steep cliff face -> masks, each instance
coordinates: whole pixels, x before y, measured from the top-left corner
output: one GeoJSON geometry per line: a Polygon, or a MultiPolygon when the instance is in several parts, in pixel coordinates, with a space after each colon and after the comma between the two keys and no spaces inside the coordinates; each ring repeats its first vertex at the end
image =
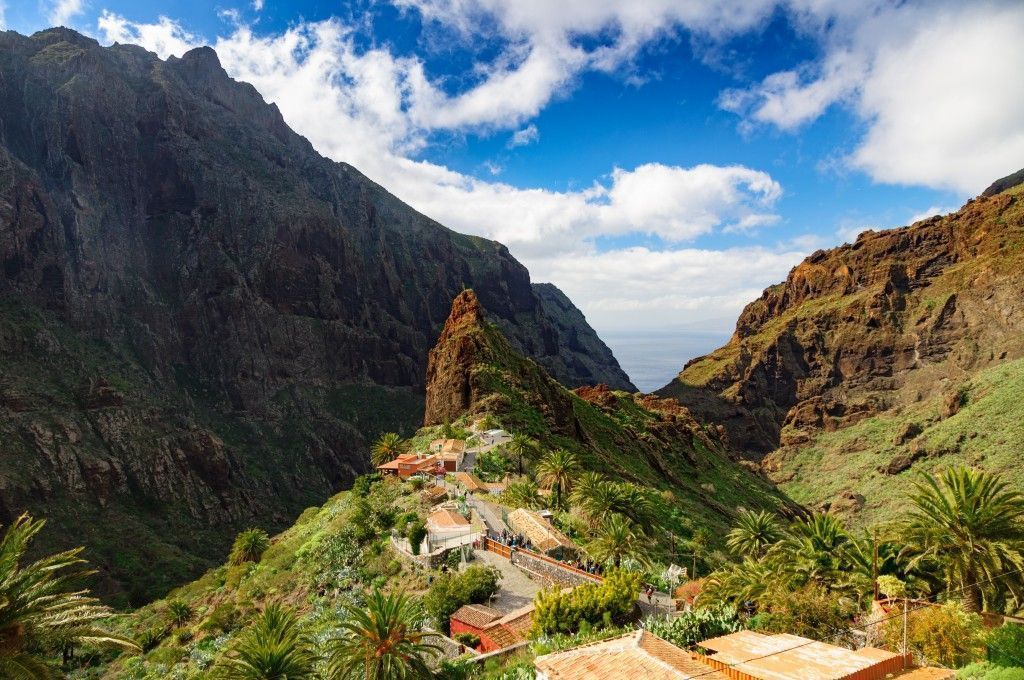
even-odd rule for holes
{"type": "Polygon", "coordinates": [[[669,492],[677,506],[697,525],[724,529],[739,506],[787,508],[789,503],[760,476],[755,465],[731,457],[723,428],[705,427],[675,400],[613,390],[604,385],[567,390],[552,379],[538,363],[519,354],[490,320],[473,291],[467,289],[455,298],[449,318],[428,360],[425,426],[452,422],[460,416],[490,414],[511,431],[527,434],[550,448],[566,448],[577,452],[589,469],[669,492]]]}
{"type": "MultiPolygon", "coordinates": [[[[174,579],[220,557],[226,535],[251,522],[281,527],[288,518],[366,468],[366,441],[383,429],[411,429],[420,419],[427,353],[458,290],[472,284],[511,344],[572,386],[601,381],[629,385],[612,356],[579,356],[600,342],[578,314],[575,326],[551,315],[525,270],[500,243],[457,234],[409,208],[353,168],[321,157],[247,84],[232,81],[206,47],[164,62],[134,45],[105,48],[71,30],[53,29],[29,37],[0,33],[0,273],[0,414],[3,521],[25,508],[59,519],[47,537],[56,544],[82,541],[76,532],[88,525],[110,549],[90,556],[109,572],[109,589],[117,589],[133,571],[128,564],[170,554],[178,562],[160,571],[174,579]],[[141,538],[127,543],[115,540],[121,521],[131,521],[141,538]]],[[[144,587],[152,594],[169,583],[144,587]]]]}
{"type": "MultiPolygon", "coordinates": [[[[797,500],[818,504],[844,489],[871,498],[864,490],[874,489],[878,508],[887,496],[881,488],[920,459],[922,468],[958,460],[1002,469],[1014,438],[1002,435],[990,442],[956,414],[974,398],[974,418],[986,419],[985,409],[1024,409],[987,388],[996,373],[1013,372],[1024,350],[1024,186],[1010,176],[953,214],[933,217],[902,229],[862,233],[854,244],[815,253],[793,269],[785,282],[770,288],[743,311],[728,345],[688,363],[677,379],[658,392],[681,401],[700,418],[726,425],[731,441],[755,460],[774,450],[765,465],[797,500]]],[[[1011,374],[1003,379],[1017,385],[1011,374]]]]}

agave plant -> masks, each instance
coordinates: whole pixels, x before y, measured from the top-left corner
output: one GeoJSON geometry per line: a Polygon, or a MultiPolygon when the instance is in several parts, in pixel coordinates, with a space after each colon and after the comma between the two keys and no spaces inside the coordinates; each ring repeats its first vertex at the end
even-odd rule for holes
{"type": "Polygon", "coordinates": [[[385,594],[375,588],[363,607],[350,607],[346,612],[341,628],[341,635],[331,642],[326,675],[332,680],[359,678],[366,680],[408,680],[432,677],[426,660],[442,651],[439,647],[427,641],[434,634],[420,631],[422,615],[418,604],[402,593],[385,594]]]}
{"type": "Polygon", "coordinates": [[[139,648],[131,640],[101,629],[97,625],[112,614],[110,610],[88,595],[88,590],[73,589],[73,585],[92,572],[85,571],[80,548],[62,552],[25,564],[23,560],[32,540],[44,526],[44,522],[24,514],[8,527],[0,544],[0,677],[30,680],[43,680],[56,676],[47,656],[60,650],[83,644],[108,644],[134,650],[139,648]]]}
{"type": "Polygon", "coordinates": [[[256,528],[251,528],[241,532],[236,538],[231,550],[229,560],[231,564],[238,565],[248,562],[258,562],[270,544],[270,540],[266,531],[256,528]]]}
{"type": "Polygon", "coordinates": [[[240,636],[238,641],[219,666],[220,677],[230,680],[305,680],[313,677],[316,660],[310,640],[300,631],[298,618],[293,611],[276,603],[271,603],[240,636]]]}

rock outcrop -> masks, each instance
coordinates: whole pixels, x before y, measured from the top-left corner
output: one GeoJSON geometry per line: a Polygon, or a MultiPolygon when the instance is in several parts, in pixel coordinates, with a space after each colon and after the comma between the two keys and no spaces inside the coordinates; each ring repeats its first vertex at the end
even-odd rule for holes
{"type": "Polygon", "coordinates": [[[724,427],[705,427],[675,400],[615,390],[604,384],[569,390],[554,381],[538,363],[518,353],[489,318],[473,291],[465,290],[454,299],[450,315],[428,360],[425,426],[450,423],[463,416],[492,415],[509,430],[531,436],[550,448],[560,447],[575,450],[588,467],[614,477],[666,490],[697,524],[724,530],[740,503],[790,510],[791,506],[758,472],[752,471],[731,456],[724,427]]]}
{"type": "Polygon", "coordinates": [[[0,364],[0,522],[26,509],[53,519],[42,540],[60,546],[91,540],[90,556],[104,571],[107,593],[128,587],[137,600],[154,595],[219,559],[233,532],[252,523],[275,529],[367,468],[366,441],[384,429],[411,430],[420,420],[427,354],[458,291],[471,284],[512,346],[571,386],[602,382],[632,388],[610,353],[592,353],[600,341],[572,305],[552,306],[553,291],[534,287],[525,268],[499,243],[456,233],[414,211],[352,167],[323,158],[250,85],[230,80],[209,47],[164,61],[134,45],[103,46],[66,28],[26,36],[0,32],[0,364]],[[121,541],[125,525],[137,533],[134,541],[121,541]],[[157,560],[160,570],[132,568],[157,560]]]}
{"type": "Polygon", "coordinates": [[[755,460],[782,445],[800,445],[816,432],[839,429],[892,408],[942,394],[979,369],[1024,355],[1024,198],[1018,184],[1009,191],[972,200],[959,211],[943,217],[936,216],[901,229],[861,233],[854,244],[815,253],[792,270],[785,282],[771,287],[743,310],[730,343],[709,355],[692,360],[673,382],[657,393],[677,399],[701,418],[726,425],[731,441],[755,460]]]}

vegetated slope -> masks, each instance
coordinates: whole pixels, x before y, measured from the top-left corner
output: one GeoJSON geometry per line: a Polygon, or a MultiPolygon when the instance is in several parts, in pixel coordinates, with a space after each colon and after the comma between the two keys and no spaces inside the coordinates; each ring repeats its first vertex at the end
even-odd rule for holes
{"type": "Polygon", "coordinates": [[[428,361],[425,426],[455,421],[458,417],[491,414],[511,432],[528,434],[548,449],[561,447],[577,452],[588,469],[665,492],[668,506],[680,512],[691,526],[721,529],[727,527],[738,507],[788,509],[790,505],[748,462],[734,460],[723,440],[723,428],[702,425],[684,408],[672,400],[612,390],[602,385],[569,391],[550,377],[540,365],[516,352],[494,323],[489,322],[473,291],[467,289],[454,300],[450,316],[428,361]]]}
{"type": "Polygon", "coordinates": [[[688,363],[677,379],[658,392],[686,404],[697,416],[725,425],[731,442],[756,460],[768,454],[763,466],[797,501],[856,512],[866,503],[865,516],[875,519],[898,510],[912,473],[958,461],[1006,472],[1024,488],[1018,469],[1024,416],[1019,361],[1024,355],[1024,186],[1010,176],[953,214],[933,217],[901,229],[862,233],[854,244],[816,253],[792,270],[786,282],[770,288],[741,313],[734,336],[726,346],[688,363]]]}
{"type": "Polygon", "coordinates": [[[53,520],[41,538],[43,550],[85,541],[101,571],[104,593],[130,591],[135,601],[145,600],[221,558],[229,536],[254,521],[275,529],[367,468],[366,441],[383,430],[412,431],[421,418],[426,357],[454,296],[465,285],[474,285],[511,343],[571,385],[607,382],[631,389],[628,379],[578,311],[532,285],[527,272],[500,243],[456,233],[417,213],[351,167],[320,157],[251,86],[229,79],[208,47],[164,61],[136,46],[106,47],[65,28],[28,36],[0,32],[0,364],[0,523],[27,509],[53,520]]]}

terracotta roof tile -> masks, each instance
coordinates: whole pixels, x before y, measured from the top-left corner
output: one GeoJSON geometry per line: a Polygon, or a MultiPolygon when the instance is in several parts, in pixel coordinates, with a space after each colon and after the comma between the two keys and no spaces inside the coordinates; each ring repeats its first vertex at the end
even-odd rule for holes
{"type": "Polygon", "coordinates": [[[471,604],[462,606],[451,616],[451,620],[458,621],[478,629],[483,629],[489,624],[501,617],[501,612],[489,607],[482,605],[471,604]]]}

